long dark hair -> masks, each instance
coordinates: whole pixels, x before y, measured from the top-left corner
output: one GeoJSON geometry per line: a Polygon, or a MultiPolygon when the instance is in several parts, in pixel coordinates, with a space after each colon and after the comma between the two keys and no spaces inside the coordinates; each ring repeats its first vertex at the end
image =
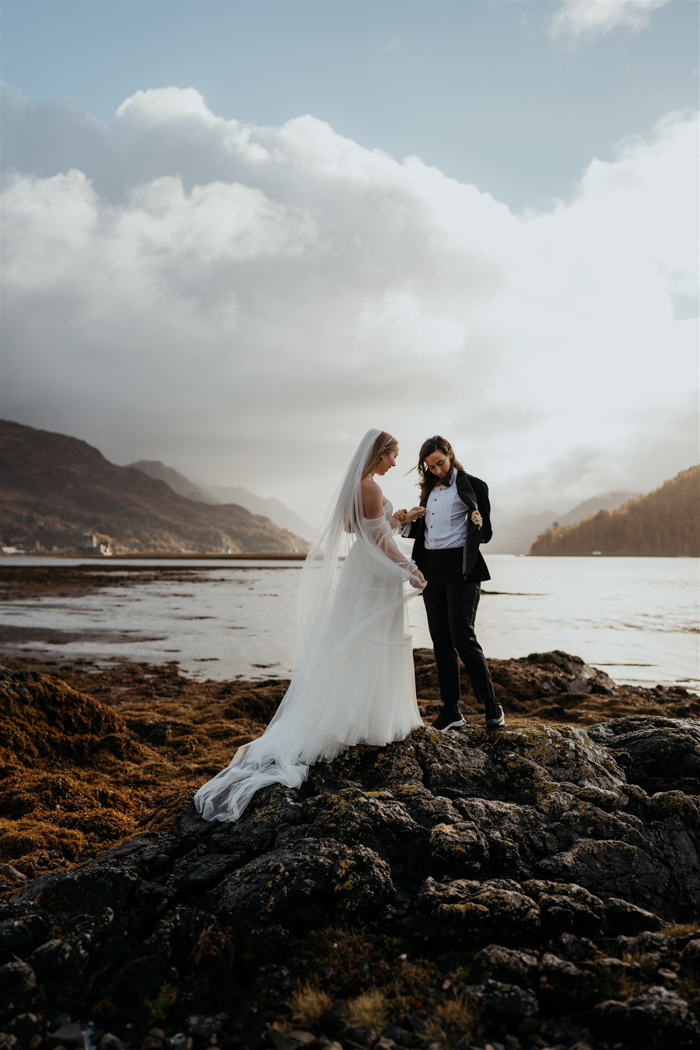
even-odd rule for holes
{"type": "Polygon", "coordinates": [[[426,462],[428,456],[437,451],[450,456],[452,464],[452,470],[464,471],[462,464],[456,459],[453,448],[444,437],[437,435],[426,440],[421,447],[417,465],[420,481],[420,494],[421,500],[426,499],[434,486],[439,483],[451,480],[451,473],[446,479],[440,479],[431,472],[426,462]]]}

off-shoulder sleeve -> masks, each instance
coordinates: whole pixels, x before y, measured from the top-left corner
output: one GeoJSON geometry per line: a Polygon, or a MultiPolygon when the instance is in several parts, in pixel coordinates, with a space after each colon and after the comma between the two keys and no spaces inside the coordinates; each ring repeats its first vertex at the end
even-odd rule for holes
{"type": "Polygon", "coordinates": [[[422,587],[423,583],[417,574],[419,571],[414,561],[407,558],[399,549],[393,539],[391,527],[385,516],[374,519],[362,518],[363,531],[370,542],[385,556],[405,571],[413,582],[417,583],[422,587]]]}

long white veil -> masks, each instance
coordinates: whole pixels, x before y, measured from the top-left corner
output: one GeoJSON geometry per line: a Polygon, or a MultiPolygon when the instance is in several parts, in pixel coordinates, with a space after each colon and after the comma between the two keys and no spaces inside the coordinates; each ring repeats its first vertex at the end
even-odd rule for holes
{"type": "Polygon", "coordinates": [[[380,430],[371,429],[364,435],[316,534],[301,571],[297,607],[297,633],[292,676],[288,690],[262,736],[238,748],[230,764],[196,792],[194,801],[199,812],[208,820],[236,820],[256,791],[275,782],[297,788],[307,776],[310,763],[330,759],[359,738],[382,744],[381,727],[358,736],[352,718],[362,707],[362,693],[368,690],[367,678],[362,676],[373,661],[357,660],[368,646],[377,662],[375,677],[382,674],[382,642],[386,625],[404,604],[419,593],[423,583],[414,563],[396,547],[386,516],[370,520],[363,516],[361,481],[380,430]]]}

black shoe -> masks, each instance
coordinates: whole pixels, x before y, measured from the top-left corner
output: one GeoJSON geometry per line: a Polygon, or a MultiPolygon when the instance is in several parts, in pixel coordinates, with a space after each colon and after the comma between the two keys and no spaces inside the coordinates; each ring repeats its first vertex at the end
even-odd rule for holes
{"type": "Polygon", "coordinates": [[[503,710],[500,704],[495,703],[493,704],[489,704],[486,710],[486,720],[485,718],[486,727],[490,729],[495,729],[502,728],[505,724],[505,718],[503,710]]]}
{"type": "Polygon", "coordinates": [[[440,732],[445,732],[452,729],[457,729],[465,725],[466,721],[462,716],[458,709],[447,710],[443,709],[430,726],[440,732]]]}

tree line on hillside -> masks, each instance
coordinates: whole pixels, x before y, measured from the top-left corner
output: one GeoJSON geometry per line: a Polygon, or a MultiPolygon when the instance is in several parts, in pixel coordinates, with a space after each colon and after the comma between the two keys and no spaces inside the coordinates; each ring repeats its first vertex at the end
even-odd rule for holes
{"type": "Polygon", "coordinates": [[[537,538],[530,549],[530,555],[552,555],[589,556],[594,553],[610,556],[677,556],[700,557],[700,466],[696,466],[680,473],[649,494],[628,501],[615,511],[602,510],[578,523],[562,528],[556,523],[537,538]]]}

